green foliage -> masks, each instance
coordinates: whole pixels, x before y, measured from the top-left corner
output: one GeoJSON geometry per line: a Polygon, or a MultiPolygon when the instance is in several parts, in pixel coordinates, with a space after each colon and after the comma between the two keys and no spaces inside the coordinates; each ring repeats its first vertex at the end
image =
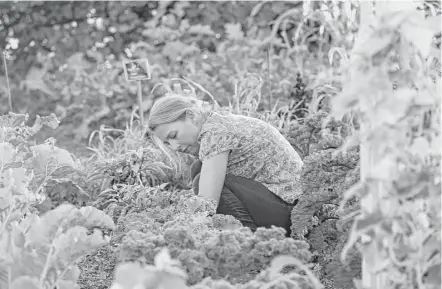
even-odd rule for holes
{"type": "MultiPolygon", "coordinates": [[[[79,164],[67,151],[54,146],[54,139],[48,139],[44,144],[32,145],[26,140],[36,133],[45,125],[55,128],[59,123],[54,115],[47,117],[39,117],[32,127],[26,126],[27,115],[9,113],[0,118],[1,141],[0,146],[0,253],[0,288],[78,288],[76,284],[79,274],[79,270],[75,263],[81,257],[108,243],[110,237],[103,235],[102,231],[114,230],[114,224],[110,217],[93,207],[84,207],[79,209],[70,204],[63,204],[51,210],[44,203],[48,196],[75,194],[82,191],[71,179],[61,178],[60,175],[75,174],[79,164]],[[73,191],[69,192],[63,191],[70,187],[73,191]],[[37,210],[44,212],[40,217],[37,210]]],[[[77,200],[84,196],[80,194],[72,199],[77,200]]],[[[49,198],[49,202],[55,201],[49,198]]]]}
{"type": "MultiPolygon", "coordinates": [[[[331,288],[352,288],[352,278],[345,279],[344,276],[360,276],[360,267],[354,265],[348,266],[340,262],[340,253],[348,237],[348,230],[338,230],[336,223],[344,215],[338,211],[339,204],[344,192],[359,181],[359,148],[357,147],[347,149],[344,145],[346,140],[352,135],[355,126],[353,121],[339,121],[332,119],[330,114],[322,109],[318,112],[310,115],[302,120],[293,123],[285,135],[292,145],[303,158],[304,164],[301,177],[303,190],[303,194],[299,197],[291,215],[292,225],[292,238],[306,240],[310,245],[316,266],[315,270],[323,283],[331,288]]],[[[355,264],[360,261],[357,254],[352,254],[356,259],[355,264]]]]}
{"type": "Polygon", "coordinates": [[[271,263],[269,268],[258,275],[255,279],[244,284],[232,284],[224,280],[214,280],[208,277],[198,284],[191,286],[187,286],[185,282],[187,275],[180,267],[180,262],[171,258],[167,249],[162,249],[155,257],[154,265],[143,266],[133,263],[123,263],[117,267],[115,281],[111,288],[114,289],[120,288],[124,289],[137,288],[137,286],[143,286],[143,288],[162,288],[168,286],[185,289],[188,288],[200,289],[217,288],[231,288],[252,289],[263,288],[263,286],[270,288],[285,288],[290,289],[294,288],[311,289],[319,289],[323,287],[316,278],[312,275],[307,267],[295,257],[287,257],[283,256],[275,258],[271,263]],[[295,266],[306,273],[305,275],[294,272],[282,275],[281,270],[288,266],[295,266]]]}
{"type": "Polygon", "coordinates": [[[284,237],[284,230],[278,228],[268,229],[260,228],[254,235],[248,228],[243,228],[239,222],[230,216],[219,216],[209,217],[203,208],[195,207],[194,197],[192,193],[186,194],[182,192],[163,192],[146,189],[142,192],[145,199],[134,196],[131,208],[126,210],[126,214],[119,215],[117,235],[124,234],[120,248],[119,257],[120,261],[140,261],[149,263],[153,262],[155,254],[163,247],[167,247],[172,257],[180,261],[188,275],[190,285],[200,281],[205,277],[221,278],[227,276],[231,279],[243,277],[248,272],[259,269],[268,264],[274,256],[281,254],[292,254],[305,263],[309,258],[308,247],[306,243],[284,237]]]}
{"type": "Polygon", "coordinates": [[[159,149],[154,147],[151,143],[150,147],[126,153],[119,156],[113,159],[102,160],[96,164],[96,170],[98,170],[108,177],[112,179],[111,184],[125,184],[134,185],[141,184],[145,186],[153,186],[165,183],[181,184],[181,186],[186,186],[188,181],[188,175],[186,175],[186,170],[182,170],[183,162],[180,158],[168,160],[165,155],[159,153],[159,149]]]}
{"type": "Polygon", "coordinates": [[[440,32],[440,16],[426,18],[422,12],[416,10],[415,3],[411,2],[400,7],[389,4],[381,5],[369,29],[355,45],[353,53],[354,57],[349,71],[351,79],[347,79],[343,92],[333,100],[334,115],[341,115],[350,110],[358,110],[361,116],[361,181],[344,193],[341,208],[357,197],[361,209],[352,213],[353,221],[348,241],[342,252],[343,259],[354,245],[362,254],[364,275],[361,286],[371,286],[377,280],[379,288],[440,288],[440,272],[437,276],[432,273],[440,269],[440,204],[441,200],[440,179],[440,78],[440,65],[435,72],[433,64],[441,61],[430,56],[433,35],[440,32]]]}
{"type": "MultiPolygon", "coordinates": [[[[0,117],[0,273],[0,288],[78,288],[76,282],[87,288],[109,287],[110,273],[117,260],[113,288],[205,288],[320,288],[316,275],[327,288],[354,288],[353,281],[369,268],[381,268],[386,288],[440,288],[440,282],[440,70],[440,43],[431,46],[435,26],[440,35],[440,18],[433,18],[441,4],[423,1],[425,19],[407,4],[392,13],[377,4],[377,17],[364,42],[358,40],[353,51],[348,55],[356,28],[355,21],[359,13],[357,4],[350,2],[212,2],[161,1],[157,2],[22,2],[1,4],[0,41],[6,52],[14,110],[30,113],[34,126],[25,126],[29,116],[11,113],[0,117]],[[232,217],[219,215],[208,216],[209,205],[200,202],[188,188],[187,167],[192,159],[176,154],[167,159],[146,137],[146,132],[138,120],[140,112],[136,104],[137,87],[123,79],[121,60],[148,57],[152,67],[153,80],[143,84],[143,112],[147,113],[156,98],[173,89],[186,89],[217,108],[265,120],[281,130],[303,159],[302,185],[304,191],[292,213],[292,238],[285,238],[281,229],[260,229],[253,234],[232,217]],[[78,144],[87,139],[93,156],[78,160],[70,151],[78,155],[91,154],[78,144]],[[287,253],[297,258],[284,257],[273,258],[287,253]],[[81,260],[81,273],[74,264],[81,260]],[[163,83],[160,90],[152,83],[163,83]]],[[[8,95],[7,89],[2,89],[0,99],[8,95]]],[[[0,78],[6,88],[6,78],[0,78]]]]}
{"type": "MultiPolygon", "coordinates": [[[[303,3],[279,2],[274,3],[244,2],[211,2],[203,3],[180,1],[161,1],[144,3],[109,2],[104,3],[56,2],[11,3],[3,7],[0,34],[4,34],[2,47],[6,47],[13,106],[15,111],[28,112],[32,118],[37,114],[44,115],[54,112],[61,121],[60,127],[54,131],[43,131],[38,141],[54,135],[61,146],[81,155],[88,154],[87,149],[73,145],[71,140],[82,141],[102,125],[122,128],[137,107],[136,100],[137,87],[124,79],[121,60],[148,57],[152,67],[152,81],[143,84],[144,112],[148,111],[154,99],[146,99],[154,83],[163,82],[167,79],[184,77],[196,81],[211,92],[221,104],[227,105],[233,99],[236,92],[233,85],[243,80],[247,73],[257,73],[265,78],[262,88],[265,96],[261,101],[261,108],[273,106],[277,100],[284,105],[289,97],[293,98],[291,105],[295,107],[305,89],[306,93],[319,83],[312,83],[313,75],[326,76],[328,69],[324,61],[327,48],[332,42],[338,45],[349,42],[339,37],[329,39],[329,35],[351,26],[342,13],[338,16],[332,13],[326,22],[312,6],[310,13],[303,14],[303,3]],[[318,53],[308,51],[308,47],[320,43],[324,44],[318,53]],[[305,85],[295,84],[297,72],[301,77],[305,85]],[[282,44],[280,40],[288,38],[290,43],[282,44]],[[34,11],[25,18],[26,10],[34,11]],[[342,19],[343,26],[338,25],[342,19]]],[[[296,108],[305,111],[308,101],[296,108]]],[[[5,89],[0,96],[7,98],[8,93],[5,89]]],[[[332,11],[334,7],[328,4],[327,11],[332,11]]],[[[349,6],[353,11],[357,7],[353,4],[349,6]]]]}

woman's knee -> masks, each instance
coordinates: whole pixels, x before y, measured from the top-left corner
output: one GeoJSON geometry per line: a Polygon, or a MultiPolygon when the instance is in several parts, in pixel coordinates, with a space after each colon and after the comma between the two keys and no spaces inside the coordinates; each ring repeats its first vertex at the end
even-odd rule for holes
{"type": "Polygon", "coordinates": [[[218,214],[230,215],[234,217],[241,222],[244,226],[248,227],[253,230],[256,230],[257,226],[255,222],[250,214],[242,202],[228,189],[224,187],[221,193],[217,210],[218,214]]]}

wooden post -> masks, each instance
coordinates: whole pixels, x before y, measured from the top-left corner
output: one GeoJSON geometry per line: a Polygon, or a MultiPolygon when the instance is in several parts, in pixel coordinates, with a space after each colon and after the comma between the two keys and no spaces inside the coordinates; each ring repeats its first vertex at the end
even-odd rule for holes
{"type": "Polygon", "coordinates": [[[141,81],[151,79],[150,66],[147,58],[143,59],[139,59],[127,61],[123,61],[123,65],[125,76],[127,81],[131,82],[132,81],[137,81],[138,91],[137,95],[138,101],[140,124],[142,126],[144,126],[144,116],[143,105],[142,88],[141,81]]]}
{"type": "Polygon", "coordinates": [[[5,70],[5,75],[7,84],[8,94],[8,103],[9,109],[12,113],[12,99],[10,85],[8,71],[6,57],[6,53],[7,52],[3,51],[3,59],[5,70]]]}
{"type": "Polygon", "coordinates": [[[143,126],[144,126],[144,113],[142,104],[143,100],[142,93],[142,89],[141,80],[138,80],[138,84],[137,82],[138,88],[138,102],[140,118],[140,125],[143,126]]]}

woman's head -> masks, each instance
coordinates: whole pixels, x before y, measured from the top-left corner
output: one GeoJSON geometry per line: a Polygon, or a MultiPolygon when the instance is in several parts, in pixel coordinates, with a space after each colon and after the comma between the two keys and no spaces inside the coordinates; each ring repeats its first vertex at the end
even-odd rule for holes
{"type": "Polygon", "coordinates": [[[202,109],[197,99],[183,96],[176,94],[169,94],[158,99],[152,106],[148,120],[148,127],[156,138],[165,144],[169,146],[174,150],[197,156],[199,151],[199,146],[197,139],[201,129],[203,117],[202,109]]]}

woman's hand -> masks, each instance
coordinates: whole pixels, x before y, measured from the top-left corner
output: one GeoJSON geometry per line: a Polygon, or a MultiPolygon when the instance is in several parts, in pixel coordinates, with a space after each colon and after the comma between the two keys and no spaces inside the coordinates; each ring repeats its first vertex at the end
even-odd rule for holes
{"type": "Polygon", "coordinates": [[[193,214],[199,212],[208,212],[209,215],[213,215],[216,214],[217,207],[217,203],[213,200],[207,200],[202,198],[198,196],[192,196],[191,198],[187,200],[187,207],[189,211],[189,213],[193,214]]]}

